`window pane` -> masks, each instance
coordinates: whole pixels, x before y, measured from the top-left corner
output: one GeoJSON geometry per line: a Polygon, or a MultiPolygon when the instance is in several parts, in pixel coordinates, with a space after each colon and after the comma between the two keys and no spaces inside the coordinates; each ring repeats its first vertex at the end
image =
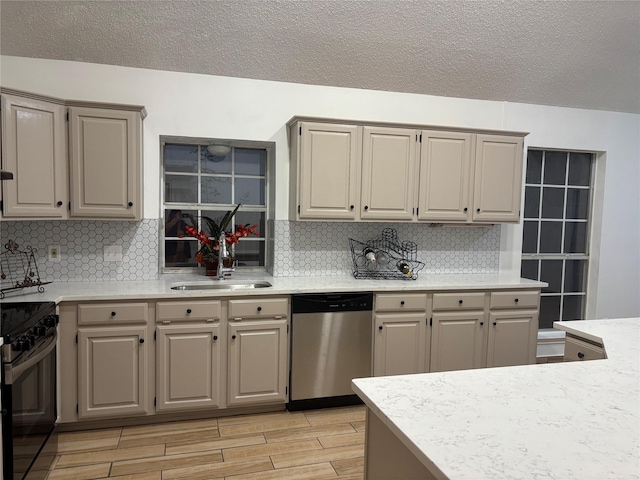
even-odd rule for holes
{"type": "Polygon", "coordinates": [[[165,237],[178,237],[186,234],[185,225],[197,227],[197,211],[191,210],[167,209],[165,212],[165,237]]]}
{"type": "Polygon", "coordinates": [[[247,212],[239,211],[235,217],[235,225],[252,225],[257,224],[256,230],[259,235],[257,237],[251,236],[251,238],[264,238],[266,233],[266,227],[265,212],[247,212]]]}
{"type": "Polygon", "coordinates": [[[538,223],[537,221],[525,221],[523,229],[523,253],[537,253],[538,223]]]}
{"type": "Polygon", "coordinates": [[[562,222],[541,222],[540,249],[540,253],[561,253],[562,241],[562,222]]]}
{"type": "Polygon", "coordinates": [[[564,296],[563,301],[563,307],[562,320],[580,320],[584,319],[583,309],[584,301],[585,296],[564,296]]]}
{"type": "MultiPolygon", "coordinates": [[[[210,218],[215,221],[219,226],[224,216],[229,210],[207,210],[202,212],[202,216],[210,218]]],[[[201,228],[204,229],[207,234],[211,234],[208,228],[206,223],[203,220],[201,223],[201,228]]],[[[227,231],[232,229],[232,223],[226,229],[227,231]]]]}
{"type": "Polygon", "coordinates": [[[542,159],[542,151],[529,150],[527,154],[527,164],[526,179],[526,183],[537,184],[541,183],[542,159]]]}
{"type": "Polygon", "coordinates": [[[565,269],[564,292],[586,292],[586,287],[585,283],[586,277],[586,266],[587,262],[584,260],[566,260],[565,269]]]}
{"type": "Polygon", "coordinates": [[[566,180],[566,175],[567,153],[563,152],[545,151],[544,184],[564,185],[566,180]]]}
{"type": "Polygon", "coordinates": [[[589,190],[585,189],[573,189],[569,188],[567,191],[567,200],[566,219],[588,219],[589,199],[589,190]]]}
{"type": "Polygon", "coordinates": [[[542,209],[542,218],[555,218],[560,219],[563,217],[564,207],[564,188],[548,188],[543,188],[542,209]]]}
{"type": "Polygon", "coordinates": [[[166,144],[164,150],[164,154],[165,172],[188,172],[193,173],[197,172],[197,147],[190,145],[172,145],[166,144]]]}
{"type": "Polygon", "coordinates": [[[235,174],[246,175],[264,176],[266,168],[266,150],[260,149],[247,149],[237,148],[235,151],[235,174]]]}
{"type": "Polygon", "coordinates": [[[260,266],[260,258],[264,258],[264,251],[265,241],[253,241],[246,239],[238,241],[240,242],[234,246],[235,256],[238,262],[238,266],[260,266]]]}
{"type": "Polygon", "coordinates": [[[540,300],[539,328],[553,328],[553,322],[560,320],[560,296],[542,296],[540,300]]]}
{"type": "Polygon", "coordinates": [[[165,240],[165,267],[183,267],[187,266],[192,267],[198,266],[195,260],[195,254],[198,249],[197,241],[185,239],[181,240],[165,240]]]}
{"type": "Polygon", "coordinates": [[[540,273],[540,280],[549,284],[549,286],[542,289],[542,292],[547,293],[561,293],[563,260],[541,260],[540,273]]]}
{"type": "Polygon", "coordinates": [[[566,222],[565,225],[564,253],[586,253],[587,239],[587,228],[588,224],[585,222],[566,222]]]}
{"type": "Polygon", "coordinates": [[[539,218],[540,193],[540,187],[531,187],[527,186],[525,190],[524,218],[539,218]]]}
{"type": "Polygon", "coordinates": [[[202,173],[230,174],[232,173],[231,150],[227,155],[221,156],[211,154],[208,150],[206,146],[201,146],[201,163],[202,161],[201,169],[202,173]]]}
{"type": "Polygon", "coordinates": [[[165,175],[165,202],[197,203],[197,176],[191,176],[165,175]]]}
{"type": "Polygon", "coordinates": [[[255,179],[251,178],[235,178],[235,203],[240,203],[244,205],[265,205],[265,183],[264,179],[258,178],[255,179]]]}
{"type": "Polygon", "coordinates": [[[538,267],[539,263],[538,260],[523,260],[521,263],[521,277],[530,279],[534,280],[538,280],[538,267]]]}
{"type": "Polygon", "coordinates": [[[207,203],[232,204],[232,198],[231,177],[202,177],[202,186],[201,199],[202,203],[207,203]]]}
{"type": "Polygon", "coordinates": [[[570,152],[568,183],[570,185],[589,186],[590,184],[591,168],[592,154],[584,153],[570,152]]]}

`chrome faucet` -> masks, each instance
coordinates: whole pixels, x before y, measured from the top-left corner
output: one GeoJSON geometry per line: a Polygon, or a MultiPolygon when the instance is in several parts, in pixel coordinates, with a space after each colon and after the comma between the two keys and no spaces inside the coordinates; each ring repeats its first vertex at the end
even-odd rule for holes
{"type": "Polygon", "coordinates": [[[226,242],[225,233],[223,232],[218,239],[218,244],[219,248],[218,253],[218,257],[217,280],[223,280],[226,278],[226,274],[231,275],[231,272],[235,271],[234,267],[229,268],[224,266],[224,260],[231,258],[229,252],[226,242]]]}

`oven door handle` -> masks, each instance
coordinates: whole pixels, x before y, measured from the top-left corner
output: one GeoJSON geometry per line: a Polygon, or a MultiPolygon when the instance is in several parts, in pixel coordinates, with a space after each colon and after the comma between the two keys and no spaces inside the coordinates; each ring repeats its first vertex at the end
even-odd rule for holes
{"type": "Polygon", "coordinates": [[[38,363],[53,351],[56,346],[57,335],[54,334],[39,348],[37,353],[23,362],[14,367],[9,364],[5,364],[5,384],[10,385],[14,383],[23,373],[38,363]]]}

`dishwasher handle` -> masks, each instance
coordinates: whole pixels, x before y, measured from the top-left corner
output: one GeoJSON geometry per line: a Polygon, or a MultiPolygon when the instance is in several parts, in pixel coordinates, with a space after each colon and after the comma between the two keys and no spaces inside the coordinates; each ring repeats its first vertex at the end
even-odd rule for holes
{"type": "Polygon", "coordinates": [[[365,311],[372,310],[373,304],[373,292],[356,292],[354,293],[334,293],[312,294],[296,294],[292,295],[292,314],[301,313],[330,312],[343,311],[365,311]]]}

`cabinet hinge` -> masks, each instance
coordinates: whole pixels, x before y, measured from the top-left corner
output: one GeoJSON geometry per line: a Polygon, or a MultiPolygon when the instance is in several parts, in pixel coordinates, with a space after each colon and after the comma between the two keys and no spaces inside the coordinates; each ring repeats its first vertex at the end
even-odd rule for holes
{"type": "Polygon", "coordinates": [[[69,112],[66,112],[66,121],[69,121],[69,112]]]}
{"type": "Polygon", "coordinates": [[[154,331],[154,342],[157,338],[157,331],[154,331]]]}
{"type": "Polygon", "coordinates": [[[416,207],[416,215],[419,215],[419,207],[416,207]]]}
{"type": "Polygon", "coordinates": [[[298,213],[300,213],[301,209],[299,204],[297,209],[298,211],[298,213]]]}
{"type": "Polygon", "coordinates": [[[288,326],[287,324],[286,329],[287,335],[289,332],[289,324],[288,326]]]}
{"type": "Polygon", "coordinates": [[[76,334],[75,338],[75,342],[77,345],[78,341],[78,334],[76,334]]]}
{"type": "Polygon", "coordinates": [[[429,325],[432,326],[432,318],[430,318],[429,321],[429,325]]]}
{"type": "Polygon", "coordinates": [[[288,394],[288,388],[289,387],[285,386],[285,394],[288,394]]]}
{"type": "Polygon", "coordinates": [[[419,139],[420,144],[422,141],[422,134],[420,134],[419,139]]]}
{"type": "Polygon", "coordinates": [[[76,404],[76,412],[79,413],[79,404],[76,404]]]}
{"type": "Polygon", "coordinates": [[[157,406],[157,397],[154,397],[154,407],[157,406]]]}
{"type": "Polygon", "coordinates": [[[0,200],[0,211],[3,211],[3,202],[4,201],[0,200]]]}
{"type": "Polygon", "coordinates": [[[68,210],[71,211],[71,202],[68,202],[68,210]]]}
{"type": "Polygon", "coordinates": [[[303,134],[302,133],[302,128],[303,127],[299,126],[299,135],[303,134]]]}

